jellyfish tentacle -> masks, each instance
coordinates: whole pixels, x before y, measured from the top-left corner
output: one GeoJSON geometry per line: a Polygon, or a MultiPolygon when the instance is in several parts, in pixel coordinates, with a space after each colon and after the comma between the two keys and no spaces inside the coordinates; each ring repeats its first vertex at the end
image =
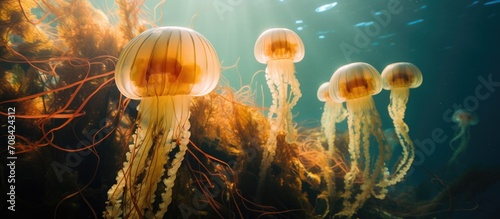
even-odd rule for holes
{"type": "Polygon", "coordinates": [[[354,210],[352,206],[351,199],[353,189],[353,185],[357,175],[360,171],[358,167],[358,159],[361,152],[359,146],[360,144],[359,139],[361,138],[361,134],[359,130],[361,130],[361,120],[356,119],[359,115],[360,112],[355,111],[351,105],[347,104],[347,106],[351,112],[348,117],[348,126],[349,138],[348,149],[350,157],[350,167],[351,167],[344,177],[344,190],[343,199],[344,197],[343,205],[344,207],[342,211],[337,214],[340,215],[352,215],[354,210]]]}
{"type": "Polygon", "coordinates": [[[348,111],[343,107],[341,103],[340,103],[338,107],[339,114],[338,112],[336,118],[336,122],[339,123],[343,121],[347,118],[348,114],[348,111]]]}
{"type": "MultiPolygon", "coordinates": [[[[166,212],[166,207],[170,204],[172,192],[177,171],[183,159],[189,140],[190,132],[188,131],[190,127],[189,119],[190,115],[189,106],[191,98],[189,96],[181,95],[177,95],[175,96],[164,96],[158,97],[159,101],[157,102],[166,103],[162,106],[163,110],[158,110],[158,115],[165,115],[165,118],[159,118],[159,126],[164,126],[160,129],[164,134],[160,136],[165,136],[167,137],[160,138],[157,145],[155,153],[158,153],[158,156],[152,155],[155,157],[159,157],[161,159],[155,159],[155,163],[149,166],[157,167],[161,167],[160,171],[156,170],[152,175],[153,185],[149,185],[151,191],[153,192],[150,198],[150,206],[152,206],[155,201],[154,193],[157,189],[157,185],[161,178],[165,174],[164,164],[168,163],[170,153],[177,147],[179,147],[179,151],[175,154],[175,158],[170,162],[171,166],[167,172],[167,179],[164,179],[165,188],[165,192],[161,194],[162,198],[160,204],[164,208],[160,208],[156,214],[158,218],[166,212]]],[[[148,185],[144,185],[147,189],[148,185]]]]}
{"type": "MultiPolygon", "coordinates": [[[[374,125],[372,132],[374,137],[377,143],[379,152],[378,158],[375,164],[376,169],[375,171],[375,177],[380,177],[380,178],[374,187],[378,190],[372,189],[372,193],[376,198],[380,199],[384,199],[388,191],[387,188],[390,185],[384,184],[388,179],[390,175],[388,169],[385,165],[385,161],[389,160],[392,155],[392,151],[389,143],[384,134],[383,130],[381,129],[382,123],[379,115],[377,111],[373,108],[370,112],[374,115],[372,121],[374,125]]],[[[374,184],[376,179],[378,178],[374,178],[374,184]]]]}
{"type": "MultiPolygon", "coordinates": [[[[275,112],[270,110],[268,118],[273,118],[276,123],[278,131],[286,131],[293,130],[292,122],[292,118],[290,111],[296,104],[301,97],[301,93],[299,87],[300,85],[298,81],[294,76],[295,68],[292,60],[284,59],[282,60],[273,60],[268,62],[268,66],[266,69],[266,74],[267,82],[273,96],[273,104],[271,107],[277,110],[275,112]],[[289,88],[291,94],[289,96],[289,88]]],[[[293,135],[289,131],[288,135],[293,135]]]]}
{"type": "Polygon", "coordinates": [[[157,185],[160,181],[165,171],[163,165],[168,162],[168,155],[175,147],[180,146],[179,151],[172,162],[172,167],[168,171],[169,184],[166,183],[166,191],[162,196],[163,203],[169,204],[168,198],[174,185],[175,173],[182,161],[179,157],[183,157],[182,153],[185,153],[189,137],[189,113],[182,112],[189,112],[189,106],[190,98],[179,96],[163,96],[159,97],[152,97],[143,99],[139,106],[139,118],[148,117],[142,120],[136,132],[134,144],[130,145],[131,152],[127,152],[127,159],[120,173],[129,172],[125,175],[132,176],[125,179],[123,174],[118,174],[117,181],[116,188],[109,191],[112,195],[109,199],[111,205],[108,205],[106,211],[111,218],[122,214],[131,217],[139,217],[144,208],[147,212],[153,210],[152,206],[155,201],[154,193],[157,189],[157,185]],[[137,203],[139,210],[127,206],[133,206],[130,202],[132,200],[137,203]],[[129,190],[125,193],[122,192],[125,186],[129,190]],[[175,140],[181,138],[179,146],[175,140]],[[121,204],[123,207],[123,212],[119,210],[121,204]],[[136,177],[142,175],[141,180],[136,177]],[[123,200],[123,205],[118,199],[123,200]],[[139,204],[144,202],[144,207],[139,204]],[[150,152],[152,151],[151,155],[145,154],[150,152]]]}
{"type": "Polygon", "coordinates": [[[403,152],[403,156],[401,160],[396,169],[396,173],[397,172],[408,163],[408,159],[410,156],[411,147],[413,146],[412,142],[407,134],[409,130],[407,124],[403,121],[404,117],[409,94],[409,88],[393,88],[391,94],[390,101],[391,101],[388,107],[389,114],[393,121],[394,127],[395,127],[395,131],[399,139],[403,152]]]}
{"type": "MultiPolygon", "coordinates": [[[[132,209],[128,209],[131,200],[137,200],[136,196],[140,194],[141,189],[135,191],[134,186],[137,182],[137,177],[125,177],[128,176],[138,176],[149,169],[150,163],[148,165],[148,156],[143,153],[150,151],[153,146],[152,135],[152,130],[147,129],[148,125],[149,119],[143,119],[138,127],[134,136],[134,143],[130,144],[129,147],[130,151],[126,155],[126,160],[123,165],[123,167],[119,172],[116,178],[117,182],[108,192],[108,205],[106,208],[105,216],[116,217],[122,214],[129,214],[132,209]],[[124,193],[124,187],[131,189],[124,193]],[[124,197],[130,197],[128,198],[122,198],[124,197]]],[[[139,118],[144,117],[142,109],[139,114],[139,118]]],[[[141,105],[139,103],[138,109],[141,105]]],[[[144,182],[140,183],[144,185],[144,182]]]]}
{"type": "Polygon", "coordinates": [[[370,134],[371,136],[372,125],[370,121],[370,114],[368,113],[363,113],[360,117],[361,122],[362,121],[367,121],[369,122],[362,123],[361,130],[361,146],[363,154],[364,163],[362,175],[366,185],[369,181],[371,179],[370,174],[370,165],[371,161],[370,150],[370,134]]]}
{"type": "MultiPolygon", "coordinates": [[[[267,84],[270,90],[272,98],[272,103],[269,109],[268,117],[270,120],[275,116],[273,115],[277,115],[279,101],[278,103],[279,96],[279,93],[275,86],[276,83],[280,84],[278,83],[280,82],[275,82],[278,80],[273,80],[274,76],[270,73],[268,69],[266,69],[266,75],[265,73],[267,84]]],[[[272,126],[271,129],[272,132],[278,132],[275,129],[276,126],[272,126]]]]}
{"type": "Polygon", "coordinates": [[[404,121],[404,117],[406,108],[406,104],[408,100],[409,94],[409,88],[393,88],[391,94],[391,102],[388,108],[391,118],[392,118],[395,130],[403,150],[403,156],[401,160],[396,169],[396,172],[400,172],[400,169],[412,164],[414,153],[414,148],[413,143],[408,135],[409,129],[407,125],[404,121]]]}
{"type": "Polygon", "coordinates": [[[300,98],[301,98],[302,94],[300,88],[300,84],[297,78],[294,76],[295,72],[295,68],[292,62],[291,66],[292,68],[289,73],[288,71],[288,76],[286,77],[290,78],[287,80],[289,85],[290,85],[293,98],[292,99],[289,103],[290,108],[293,108],[297,103],[300,98]]]}
{"type": "Polygon", "coordinates": [[[398,129],[396,125],[395,129],[399,139],[400,139],[400,143],[403,147],[403,153],[406,160],[402,160],[398,165],[396,169],[394,174],[389,181],[389,185],[393,185],[402,180],[411,166],[414,160],[415,154],[415,148],[413,143],[410,139],[408,132],[404,132],[400,131],[398,133],[398,129]]]}
{"type": "MultiPolygon", "coordinates": [[[[288,129],[287,126],[288,126],[286,118],[287,118],[289,112],[288,111],[288,104],[287,100],[288,90],[287,84],[282,80],[277,86],[278,94],[279,94],[278,103],[278,108],[276,118],[276,122],[278,126],[278,132],[281,133],[288,129]]],[[[280,79],[285,79],[281,77],[283,76],[279,76],[280,79]]]]}
{"type": "Polygon", "coordinates": [[[272,74],[268,67],[266,70],[266,80],[272,96],[272,103],[268,115],[268,119],[271,124],[271,129],[269,133],[269,136],[265,144],[265,147],[263,151],[263,157],[262,157],[259,175],[259,190],[261,190],[264,182],[265,176],[269,167],[271,163],[274,158],[277,142],[276,140],[277,134],[280,131],[276,128],[280,127],[276,125],[278,118],[274,118],[276,114],[277,116],[280,109],[278,107],[281,102],[280,99],[280,94],[277,88],[278,84],[281,84],[280,80],[276,79],[276,76],[272,74]]]}
{"type": "MultiPolygon", "coordinates": [[[[144,170],[144,179],[141,183],[137,185],[137,203],[148,203],[149,206],[142,206],[140,207],[152,210],[152,205],[154,201],[154,191],[156,191],[157,185],[161,178],[164,171],[163,164],[168,163],[168,154],[172,149],[173,146],[169,143],[172,141],[172,135],[170,132],[172,122],[169,122],[173,119],[172,114],[168,108],[164,108],[159,102],[165,102],[156,97],[144,98],[139,105],[139,114],[148,116],[139,116],[149,118],[141,120],[141,127],[154,127],[151,129],[147,129],[148,135],[140,139],[147,139],[149,147],[152,147],[152,151],[151,156],[141,155],[144,157],[139,163],[145,162],[142,160],[150,157],[146,162],[144,170]],[[161,170],[157,170],[158,166],[161,170]]],[[[132,176],[137,176],[141,173],[135,174],[132,173],[132,176]]],[[[149,152],[151,150],[142,150],[145,152],[149,152]]],[[[165,97],[161,97],[161,99],[168,99],[165,97]]],[[[171,101],[166,100],[167,103],[171,101]]],[[[136,183],[128,185],[131,186],[136,183]]],[[[144,146],[144,142],[141,144],[144,146]]]]}
{"type": "MultiPolygon", "coordinates": [[[[172,167],[168,170],[167,174],[167,178],[163,180],[165,187],[165,191],[161,195],[163,202],[159,204],[159,208],[156,214],[156,218],[162,218],[165,213],[167,212],[169,204],[171,203],[174,184],[177,175],[176,174],[184,158],[185,154],[187,150],[187,145],[189,142],[190,133],[187,128],[183,132],[181,139],[179,142],[179,152],[175,156],[172,162],[172,167]]],[[[189,120],[185,123],[189,128],[189,120]]],[[[172,144],[176,144],[174,141],[172,144]]]]}
{"type": "Polygon", "coordinates": [[[455,111],[452,117],[452,120],[457,123],[458,127],[455,131],[455,136],[450,140],[449,145],[454,152],[448,163],[449,166],[454,163],[460,154],[466,150],[468,143],[470,139],[470,126],[478,124],[479,121],[477,116],[474,112],[469,110],[460,109],[455,111]],[[457,141],[459,141],[457,148],[453,144],[457,141]]]}
{"type": "Polygon", "coordinates": [[[455,136],[450,140],[449,145],[452,150],[457,150],[457,148],[453,146],[453,143],[464,136],[466,132],[468,126],[467,125],[459,124],[459,126],[456,131],[455,134],[455,136]]]}
{"type": "MultiPolygon", "coordinates": [[[[354,201],[350,202],[348,199],[344,199],[344,209],[337,215],[349,216],[355,213],[356,210],[362,206],[371,195],[379,182],[384,180],[384,178],[380,176],[385,167],[384,163],[386,154],[386,145],[388,144],[381,130],[381,123],[380,118],[375,108],[373,100],[371,97],[365,97],[358,100],[352,100],[347,103],[350,112],[354,112],[352,117],[357,118],[361,126],[359,133],[360,144],[362,148],[364,164],[362,168],[363,185],[361,187],[361,193],[357,194],[354,201]],[[377,143],[379,152],[374,164],[371,164],[370,145],[370,138],[373,134],[377,143]],[[367,110],[363,110],[358,106],[362,106],[367,110]],[[357,107],[350,108],[349,105],[353,105],[357,107]],[[358,103],[355,102],[362,102],[364,104],[358,103]],[[359,121],[365,121],[362,123],[359,121]]],[[[351,168],[356,168],[353,164],[354,159],[351,155],[351,168]]],[[[384,187],[379,190],[382,194],[386,193],[384,187]]],[[[360,155],[360,150],[356,152],[360,155]]],[[[350,190],[349,193],[353,193],[350,190]]]]}
{"type": "Polygon", "coordinates": [[[457,130],[458,134],[456,134],[454,138],[450,140],[449,144],[453,151],[454,151],[447,164],[451,164],[455,162],[455,161],[462,152],[467,148],[467,144],[469,140],[470,136],[469,126],[467,125],[461,125],[457,130]],[[452,143],[456,141],[460,140],[458,147],[453,147],[452,143]]]}
{"type": "Polygon", "coordinates": [[[288,74],[293,74],[289,76],[291,80],[289,84],[291,89],[291,93],[293,97],[290,102],[288,100],[288,105],[290,110],[286,111],[288,112],[287,123],[288,121],[288,131],[289,135],[287,136],[289,141],[291,141],[293,136],[295,135],[295,129],[293,123],[291,109],[296,105],[298,101],[302,96],[302,94],[300,88],[300,84],[296,77],[294,77],[295,68],[292,69],[294,70],[288,74]]]}
{"type": "Polygon", "coordinates": [[[335,150],[334,144],[335,140],[336,127],[335,123],[339,123],[345,119],[344,115],[347,116],[343,107],[341,103],[336,103],[332,101],[326,101],[324,108],[324,111],[321,118],[322,129],[327,141],[328,148],[328,152],[332,157],[335,150]]]}
{"type": "MultiPolygon", "coordinates": [[[[398,164],[395,170],[392,174],[386,176],[384,180],[377,185],[378,187],[382,188],[382,189],[395,184],[401,181],[404,177],[410,168],[413,162],[415,153],[415,147],[408,134],[409,130],[408,126],[403,120],[405,115],[406,103],[408,99],[409,93],[409,88],[394,88],[391,93],[391,102],[388,108],[389,113],[393,121],[395,131],[398,138],[403,151],[402,158],[398,164]]],[[[388,152],[392,152],[389,149],[388,152]]],[[[387,158],[391,158],[388,155],[387,158]]]]}
{"type": "Polygon", "coordinates": [[[334,146],[333,145],[335,139],[335,134],[333,133],[335,128],[334,124],[333,115],[331,115],[332,111],[334,111],[333,106],[327,102],[326,104],[325,102],[324,110],[321,118],[322,130],[327,140],[328,150],[330,156],[331,156],[334,150],[334,146]]]}

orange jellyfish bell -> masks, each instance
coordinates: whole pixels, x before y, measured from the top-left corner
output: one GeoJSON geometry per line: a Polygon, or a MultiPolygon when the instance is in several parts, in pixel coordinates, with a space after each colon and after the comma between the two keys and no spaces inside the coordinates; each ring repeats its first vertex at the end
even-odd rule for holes
{"type": "Polygon", "coordinates": [[[400,62],[398,63],[394,63],[389,65],[383,70],[381,74],[382,80],[382,85],[385,90],[391,90],[395,88],[416,88],[420,86],[423,80],[422,74],[419,68],[412,63],[404,62],[400,62]]]}
{"type": "Polygon", "coordinates": [[[204,36],[193,30],[181,27],[160,27],[151,29],[142,33],[127,44],[120,56],[115,71],[115,80],[118,88],[123,95],[132,99],[141,99],[146,97],[172,95],[184,95],[201,96],[206,94],[213,90],[217,84],[220,76],[220,65],[216,52],[210,43],[204,36]]]}
{"type": "Polygon", "coordinates": [[[115,71],[115,80],[118,88],[123,95],[132,99],[141,99],[138,109],[137,126],[136,133],[133,137],[134,143],[130,145],[123,167],[118,173],[116,179],[116,184],[112,186],[108,192],[108,199],[104,217],[109,218],[162,218],[172,200],[172,191],[176,177],[176,173],[180,166],[186,152],[190,136],[189,107],[192,96],[204,95],[212,91],[218,83],[220,75],[220,65],[216,52],[207,39],[199,33],[191,29],[180,27],[159,27],[145,31],[130,41],[123,50],[119,58],[115,71]]]}
{"type": "MultiPolygon", "coordinates": [[[[403,131],[408,131],[405,123],[401,123],[404,117],[404,116],[409,95],[409,88],[416,88],[420,86],[423,80],[422,73],[414,64],[406,62],[399,62],[388,65],[383,71],[381,75],[383,88],[387,90],[391,90],[391,102],[389,106],[389,112],[391,117],[394,121],[396,126],[401,125],[399,128],[405,129],[403,131]]],[[[398,132],[398,127],[396,127],[396,132],[398,132]]]]}
{"type": "Polygon", "coordinates": [[[268,64],[269,61],[276,60],[284,60],[282,59],[291,60],[294,62],[298,62],[302,60],[304,56],[305,52],[304,46],[302,41],[298,35],[294,32],[288,29],[284,28],[273,28],[265,31],[260,35],[255,45],[254,49],[254,53],[256,60],[263,64],[268,64]]]}
{"type": "Polygon", "coordinates": [[[322,102],[331,101],[331,99],[329,95],[329,87],[330,83],[328,82],[324,82],[326,83],[321,84],[319,88],[318,87],[317,96],[318,100],[322,102]]]}
{"type": "Polygon", "coordinates": [[[473,125],[477,125],[479,122],[479,120],[475,112],[470,110],[458,109],[460,110],[456,110],[452,116],[452,121],[456,123],[460,126],[473,125]]]}
{"type": "Polygon", "coordinates": [[[347,100],[354,100],[360,98],[366,97],[370,97],[379,93],[382,89],[381,82],[381,78],[379,72],[372,66],[366,63],[358,62],[341,66],[332,76],[330,83],[330,96],[334,102],[343,102],[347,100]]]}

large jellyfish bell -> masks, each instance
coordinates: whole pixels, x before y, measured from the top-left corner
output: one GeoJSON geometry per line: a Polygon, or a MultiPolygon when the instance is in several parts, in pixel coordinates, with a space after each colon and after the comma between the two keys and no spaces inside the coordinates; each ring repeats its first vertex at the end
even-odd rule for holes
{"type": "Polygon", "coordinates": [[[201,96],[207,94],[213,90],[217,84],[220,76],[220,67],[218,58],[215,51],[209,42],[205,37],[193,30],[181,27],[161,27],[148,30],[139,35],[126,45],[119,58],[115,72],[115,80],[118,88],[122,94],[132,99],[143,99],[149,97],[182,95],[201,96]]]}
{"type": "Polygon", "coordinates": [[[159,27],[145,31],[130,41],[123,50],[119,58],[115,71],[115,81],[120,92],[127,97],[141,100],[138,109],[137,128],[134,143],[129,146],[130,151],[126,156],[126,161],[116,177],[117,182],[108,192],[108,201],[104,216],[111,218],[121,217],[128,218],[162,218],[170,204],[176,173],[182,162],[190,137],[189,126],[189,107],[191,96],[200,96],[211,92],[217,84],[220,76],[220,64],[215,50],[206,38],[196,31],[180,27],[159,27]],[[156,187],[161,181],[164,185],[162,190],[156,187]],[[166,171],[163,167],[170,167],[166,171]]]}

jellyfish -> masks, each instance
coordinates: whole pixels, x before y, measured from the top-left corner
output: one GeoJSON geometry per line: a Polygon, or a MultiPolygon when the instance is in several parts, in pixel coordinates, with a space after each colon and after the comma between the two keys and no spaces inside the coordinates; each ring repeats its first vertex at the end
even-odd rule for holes
{"type": "Polygon", "coordinates": [[[206,95],[214,89],[218,82],[220,75],[220,65],[216,52],[208,40],[201,34],[193,30],[181,27],[160,27],[147,30],[134,38],[127,44],[120,55],[116,66],[115,75],[116,84],[121,93],[128,98],[140,100],[138,108],[137,127],[136,132],[133,137],[134,143],[129,145],[129,151],[126,155],[126,160],[116,178],[117,182],[108,190],[108,202],[103,216],[109,218],[123,217],[128,218],[162,218],[172,200],[172,191],[177,172],[185,155],[190,136],[189,107],[192,96],[199,96],[206,95]],[[164,186],[157,186],[162,182],[164,186]]]}
{"type": "Polygon", "coordinates": [[[409,88],[416,88],[420,86],[423,80],[421,72],[414,64],[406,62],[400,62],[388,65],[383,71],[381,75],[383,88],[387,90],[391,90],[390,101],[388,108],[389,114],[393,121],[395,131],[398,137],[403,150],[403,156],[396,169],[396,173],[394,179],[390,180],[389,184],[394,184],[403,179],[413,162],[415,154],[415,149],[413,143],[408,134],[409,130],[408,126],[403,120],[405,115],[406,105],[409,95],[409,88]]]}
{"type": "Polygon", "coordinates": [[[294,32],[288,29],[282,28],[275,28],[264,31],[257,40],[254,49],[254,53],[255,57],[260,63],[267,64],[266,73],[266,78],[272,97],[272,104],[269,110],[268,116],[271,126],[269,137],[265,147],[261,165],[260,180],[259,186],[261,185],[267,170],[274,157],[276,146],[276,136],[279,134],[286,135],[286,140],[291,141],[294,130],[292,123],[292,117],[291,110],[296,104],[301,95],[299,87],[299,83],[294,74],[295,70],[294,62],[299,62],[304,56],[304,46],[299,36],[294,32]]]}
{"type": "Polygon", "coordinates": [[[330,98],[329,91],[329,87],[330,81],[322,84],[319,88],[317,92],[317,96],[320,101],[325,102],[324,109],[321,119],[321,126],[324,133],[327,139],[328,148],[328,152],[332,157],[335,151],[334,145],[335,139],[336,127],[335,123],[339,123],[343,121],[347,116],[347,110],[343,107],[342,103],[335,102],[330,98]]]}
{"type": "Polygon", "coordinates": [[[378,198],[383,198],[387,190],[382,187],[380,188],[376,187],[376,181],[381,181],[385,178],[387,169],[384,162],[386,158],[386,151],[389,147],[382,128],[381,120],[372,97],[380,92],[382,88],[380,74],[374,67],[366,63],[358,62],[345,65],[336,70],[331,78],[330,83],[329,93],[332,100],[339,103],[346,102],[348,113],[348,126],[349,138],[348,149],[350,157],[350,168],[344,177],[344,184],[345,191],[343,195],[343,209],[337,215],[350,217],[357,211],[371,195],[376,192],[378,198]],[[354,190],[354,182],[360,173],[363,183],[360,187],[361,192],[353,197],[354,190]],[[370,139],[375,139],[374,143],[378,144],[378,155],[372,164],[372,153],[376,152],[370,148],[370,139]]]}
{"type": "MultiPolygon", "coordinates": [[[[327,139],[328,151],[327,149],[329,160],[329,166],[333,168],[334,164],[333,159],[335,155],[335,147],[334,147],[336,131],[336,123],[342,122],[347,116],[347,110],[343,107],[342,103],[338,103],[333,101],[330,97],[329,92],[329,88],[330,82],[326,82],[319,86],[317,93],[317,96],[320,101],[325,102],[324,111],[321,118],[321,124],[322,130],[327,139]]],[[[327,189],[329,194],[333,194],[335,185],[333,180],[334,176],[332,171],[332,175],[325,177],[326,179],[327,189]]],[[[326,174],[331,172],[327,172],[326,174]]]]}
{"type": "Polygon", "coordinates": [[[455,135],[450,141],[449,144],[451,148],[454,152],[448,163],[451,164],[455,162],[459,155],[460,155],[466,150],[468,143],[470,139],[470,126],[478,124],[479,121],[477,116],[474,112],[469,110],[460,109],[455,111],[452,117],[453,122],[457,123],[458,127],[456,130],[455,135]],[[455,147],[454,144],[458,140],[458,147],[455,147]]]}
{"type": "Polygon", "coordinates": [[[275,28],[267,30],[260,35],[255,45],[254,52],[255,57],[260,63],[267,64],[266,73],[266,79],[272,95],[273,100],[269,112],[268,116],[272,124],[271,130],[275,133],[282,132],[292,134],[293,127],[292,122],[291,110],[296,104],[301,95],[299,87],[300,85],[295,76],[295,69],[294,62],[300,62],[304,56],[304,46],[299,36],[294,32],[288,29],[282,28],[275,28]]]}

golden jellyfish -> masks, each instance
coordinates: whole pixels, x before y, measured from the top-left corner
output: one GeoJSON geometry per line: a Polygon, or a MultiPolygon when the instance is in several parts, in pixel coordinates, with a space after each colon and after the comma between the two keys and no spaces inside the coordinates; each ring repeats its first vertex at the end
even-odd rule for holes
{"type": "Polygon", "coordinates": [[[400,62],[388,65],[383,71],[381,75],[383,88],[387,90],[391,90],[390,99],[390,103],[388,107],[389,114],[393,121],[394,128],[403,150],[403,156],[396,169],[396,178],[393,182],[400,181],[406,174],[413,162],[415,154],[414,144],[409,136],[409,129],[407,125],[404,121],[406,106],[409,96],[409,88],[416,88],[420,86],[423,80],[421,72],[414,64],[406,62],[400,62]]]}
{"type": "Polygon", "coordinates": [[[331,157],[334,155],[335,149],[334,145],[335,139],[336,128],[336,124],[341,122],[348,116],[347,110],[343,107],[342,103],[334,102],[330,97],[329,92],[329,88],[330,82],[326,82],[319,86],[317,93],[317,97],[321,102],[325,102],[324,111],[321,118],[321,126],[324,133],[326,137],[328,146],[328,151],[331,157]]]}
{"type": "MultiPolygon", "coordinates": [[[[347,116],[347,110],[343,107],[342,103],[338,103],[333,101],[330,97],[329,92],[329,87],[330,83],[327,82],[320,85],[317,92],[317,97],[321,102],[325,102],[324,109],[321,119],[321,124],[322,130],[326,138],[328,147],[328,154],[330,162],[330,167],[333,167],[334,163],[333,160],[336,151],[334,143],[335,143],[336,129],[336,123],[342,122],[347,116]]],[[[333,180],[334,176],[326,176],[326,183],[329,194],[334,194],[334,182],[333,180]]]]}
{"type": "Polygon", "coordinates": [[[126,45],[119,57],[115,71],[115,81],[120,92],[128,98],[141,100],[138,107],[137,128],[133,144],[129,145],[129,151],[126,155],[126,160],[116,178],[117,182],[108,190],[108,200],[104,215],[107,218],[121,217],[126,218],[162,218],[172,200],[172,191],[177,172],[185,155],[190,136],[189,107],[192,96],[200,96],[205,95],[212,91],[218,83],[220,75],[220,65],[216,52],[208,40],[201,34],[191,29],[180,27],[159,27],[147,30],[134,38],[126,45]],[[164,186],[157,186],[162,182],[164,186]]]}
{"type": "Polygon", "coordinates": [[[255,57],[260,63],[267,64],[266,73],[266,77],[267,83],[270,89],[273,101],[268,116],[272,123],[272,131],[276,133],[285,131],[291,134],[290,130],[293,130],[291,110],[296,104],[301,96],[300,85],[295,76],[295,68],[294,63],[302,60],[304,56],[304,46],[299,36],[294,32],[288,29],[282,28],[276,28],[267,30],[260,35],[255,44],[254,53],[255,57]]]}
{"type": "Polygon", "coordinates": [[[276,147],[276,136],[279,134],[286,135],[287,140],[291,140],[294,133],[291,110],[296,104],[301,96],[300,85],[295,76],[295,68],[294,63],[302,60],[305,52],[303,43],[299,36],[294,32],[285,28],[274,28],[265,31],[260,35],[256,42],[254,49],[254,54],[257,61],[268,65],[265,72],[267,82],[272,96],[272,104],[269,110],[268,118],[271,124],[271,128],[268,140],[265,147],[261,166],[259,187],[261,186],[268,168],[274,158],[276,147]]]}
{"type": "Polygon", "coordinates": [[[451,164],[455,162],[459,155],[460,155],[466,150],[468,143],[470,139],[470,126],[478,124],[479,121],[477,116],[474,112],[469,110],[460,109],[455,111],[452,117],[452,119],[458,126],[456,130],[455,136],[450,140],[449,144],[451,148],[454,152],[448,163],[451,164]],[[458,140],[458,147],[455,147],[454,144],[458,140]]]}
{"type": "Polygon", "coordinates": [[[329,94],[332,100],[339,103],[346,102],[348,113],[348,123],[349,141],[348,146],[350,165],[349,171],[345,174],[344,179],[343,209],[337,215],[351,217],[373,193],[378,198],[384,198],[387,191],[384,184],[380,187],[376,186],[376,182],[385,180],[387,170],[384,163],[387,155],[386,151],[390,148],[382,130],[381,120],[372,97],[380,92],[382,88],[380,74],[374,67],[366,63],[358,62],[345,65],[336,70],[332,76],[330,82],[329,94]],[[355,179],[361,175],[362,186],[360,186],[361,192],[353,197],[355,179]],[[378,155],[376,159],[372,159],[371,138],[378,146],[378,155]]]}

